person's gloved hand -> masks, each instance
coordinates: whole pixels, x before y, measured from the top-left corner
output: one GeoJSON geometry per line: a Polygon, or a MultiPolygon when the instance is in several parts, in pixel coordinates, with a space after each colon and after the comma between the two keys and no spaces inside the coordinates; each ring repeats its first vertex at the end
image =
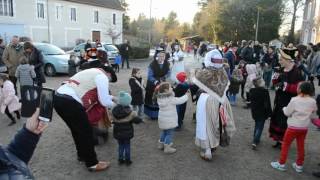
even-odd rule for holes
{"type": "Polygon", "coordinates": [[[41,121],[39,121],[39,113],[40,111],[38,107],[35,112],[32,116],[33,117],[28,118],[26,124],[26,128],[31,132],[38,135],[42,133],[48,126],[48,123],[41,121]]]}

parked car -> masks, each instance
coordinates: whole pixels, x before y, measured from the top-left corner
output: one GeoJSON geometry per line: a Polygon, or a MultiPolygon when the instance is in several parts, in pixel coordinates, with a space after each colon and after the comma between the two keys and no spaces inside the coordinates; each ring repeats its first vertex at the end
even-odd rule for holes
{"type": "Polygon", "coordinates": [[[55,73],[68,73],[68,62],[70,55],[65,53],[63,50],[56,46],[51,44],[45,43],[34,43],[35,47],[42,52],[42,53],[44,57],[44,71],[47,76],[53,76],[57,74],[55,73]]]}
{"type": "MultiPolygon", "coordinates": [[[[119,53],[119,52],[118,48],[114,45],[110,43],[102,43],[101,42],[102,46],[101,48],[107,52],[109,61],[112,64],[114,64],[114,61],[116,57],[119,53]]],[[[67,52],[67,53],[74,52],[79,58],[80,54],[80,51],[85,49],[84,48],[86,43],[82,43],[73,48],[73,50],[67,52]]],[[[95,47],[95,43],[93,42],[91,43],[92,47],[95,47]]]]}

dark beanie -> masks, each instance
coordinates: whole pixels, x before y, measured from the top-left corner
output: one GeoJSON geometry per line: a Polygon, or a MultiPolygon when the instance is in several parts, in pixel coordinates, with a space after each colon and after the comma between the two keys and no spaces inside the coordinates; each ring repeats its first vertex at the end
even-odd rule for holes
{"type": "Polygon", "coordinates": [[[24,46],[24,50],[29,49],[33,49],[34,47],[32,43],[30,42],[25,42],[23,46],[24,46]]]}
{"type": "Polygon", "coordinates": [[[115,72],[113,68],[109,66],[104,66],[104,64],[101,68],[107,73],[110,73],[111,75],[111,81],[109,82],[117,82],[117,77],[115,72]]]}

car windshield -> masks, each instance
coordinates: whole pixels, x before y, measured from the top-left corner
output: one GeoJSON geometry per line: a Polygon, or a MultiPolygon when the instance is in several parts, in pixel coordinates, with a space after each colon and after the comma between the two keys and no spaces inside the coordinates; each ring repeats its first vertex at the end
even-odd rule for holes
{"type": "Polygon", "coordinates": [[[43,44],[39,45],[36,45],[36,46],[43,54],[48,55],[63,55],[66,53],[63,50],[53,45],[49,44],[43,44]]]}
{"type": "Polygon", "coordinates": [[[118,50],[114,45],[106,44],[105,43],[104,48],[108,51],[118,51],[118,50]]]}

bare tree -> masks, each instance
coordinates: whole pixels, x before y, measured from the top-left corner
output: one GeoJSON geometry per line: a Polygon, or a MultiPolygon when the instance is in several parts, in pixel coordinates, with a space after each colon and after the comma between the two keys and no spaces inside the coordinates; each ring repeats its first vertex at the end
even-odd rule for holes
{"type": "Polygon", "coordinates": [[[304,4],[303,0],[288,0],[293,4],[292,15],[291,27],[290,29],[288,38],[289,42],[294,42],[294,37],[295,25],[297,18],[297,13],[298,9],[300,9],[304,4]]]}
{"type": "Polygon", "coordinates": [[[112,40],[112,44],[115,44],[115,41],[121,36],[122,32],[118,32],[115,28],[110,28],[112,27],[108,28],[106,33],[105,34],[105,35],[110,36],[112,40]]]}

